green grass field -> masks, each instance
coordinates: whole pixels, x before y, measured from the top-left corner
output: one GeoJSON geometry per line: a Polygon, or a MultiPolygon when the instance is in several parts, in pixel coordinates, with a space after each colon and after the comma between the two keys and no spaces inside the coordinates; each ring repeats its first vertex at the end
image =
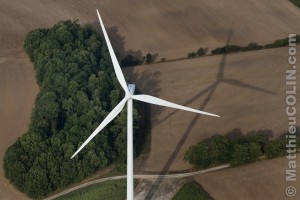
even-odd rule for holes
{"type": "Polygon", "coordinates": [[[184,184],[180,190],[177,193],[173,199],[174,200],[214,200],[210,196],[198,183],[194,182],[189,182],[185,184],[184,184]]]}
{"type": "Polygon", "coordinates": [[[126,198],[126,179],[121,179],[123,180],[108,181],[90,186],[81,189],[65,195],[57,198],[54,200],[101,200],[122,200],[126,198]]]}
{"type": "Polygon", "coordinates": [[[300,0],[290,0],[293,4],[300,8],[300,0]]]}

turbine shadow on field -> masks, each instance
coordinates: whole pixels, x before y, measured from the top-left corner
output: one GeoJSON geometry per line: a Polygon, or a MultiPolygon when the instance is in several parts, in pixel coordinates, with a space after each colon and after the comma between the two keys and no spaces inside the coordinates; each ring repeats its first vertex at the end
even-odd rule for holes
{"type": "MultiPolygon", "coordinates": [[[[202,96],[207,93],[209,93],[209,94],[216,89],[219,84],[224,83],[234,86],[243,88],[253,90],[257,92],[262,92],[270,95],[274,95],[278,94],[274,92],[257,86],[251,85],[239,80],[233,79],[228,79],[224,78],[225,65],[227,57],[227,54],[224,54],[220,64],[219,66],[219,70],[216,79],[216,81],[214,82],[209,86],[205,89],[201,91],[193,97],[184,103],[183,105],[187,106],[191,103],[198,99],[202,96]]],[[[153,125],[153,127],[157,126],[158,125],[166,120],[170,117],[174,115],[179,110],[175,110],[169,114],[153,125]]],[[[231,37],[232,33],[231,29],[228,37],[226,45],[230,44],[231,37]]]]}
{"type": "MultiPolygon", "coordinates": [[[[141,73],[138,72],[138,70],[134,70],[135,67],[127,67],[122,69],[126,79],[131,80],[137,87],[137,92],[139,92],[155,96],[159,94],[160,90],[159,86],[161,73],[158,71],[154,72],[150,72],[150,70],[145,70],[141,73]]],[[[106,29],[107,33],[110,39],[111,43],[113,47],[116,51],[117,57],[122,58],[128,55],[132,55],[136,58],[141,59],[143,56],[141,51],[139,50],[125,49],[125,37],[121,35],[118,30],[117,26],[113,26],[106,29]]],[[[151,118],[153,119],[153,116],[158,116],[165,108],[160,106],[155,106],[155,109],[150,109],[151,118]]],[[[91,25],[99,34],[103,35],[98,21],[91,23],[91,25]]],[[[154,60],[159,56],[157,53],[152,55],[154,60]]],[[[119,61],[120,64],[120,58],[119,61]]]]}
{"type": "MultiPolygon", "coordinates": [[[[111,27],[106,27],[106,30],[108,35],[110,39],[111,45],[112,43],[113,48],[117,50],[115,53],[116,53],[117,57],[122,58],[130,54],[137,58],[142,58],[142,53],[140,50],[136,50],[136,51],[129,49],[128,51],[125,47],[125,37],[121,35],[119,31],[117,26],[113,26],[111,27]]],[[[91,24],[91,25],[99,34],[103,35],[103,34],[99,25],[99,22],[97,21],[91,24]]],[[[105,42],[104,39],[103,42],[105,42]]]]}
{"type": "MultiPolygon", "coordinates": [[[[225,67],[227,58],[227,54],[224,54],[221,61],[216,79],[212,84],[205,89],[201,91],[196,95],[186,102],[184,105],[187,105],[198,99],[202,96],[206,94],[205,99],[199,108],[200,110],[204,110],[207,105],[211,99],[213,95],[219,84],[224,83],[243,88],[253,90],[257,92],[263,92],[271,95],[275,95],[276,93],[256,86],[250,85],[239,80],[227,79],[224,78],[225,67]]],[[[192,120],[190,124],[188,125],[186,130],[183,132],[182,136],[179,141],[168,160],[165,164],[161,172],[162,175],[167,173],[177,156],[179,152],[192,130],[197,122],[201,116],[197,114],[192,120]]],[[[157,188],[158,188],[163,180],[163,177],[157,179],[150,189],[145,199],[149,200],[153,198],[157,188]]],[[[177,110],[171,113],[161,120],[153,125],[155,126],[161,123],[177,112],[177,110]]],[[[232,32],[232,27],[229,32],[226,44],[229,45],[231,40],[232,32]]]]}
{"type": "MultiPolygon", "coordinates": [[[[149,70],[145,70],[141,73],[138,72],[138,70],[134,70],[135,67],[125,67],[127,68],[122,68],[122,70],[127,79],[128,78],[129,78],[129,82],[134,80],[134,84],[136,84],[138,91],[148,94],[155,95],[159,94],[160,90],[158,86],[160,82],[160,79],[161,73],[157,71],[158,72],[150,72],[149,70]]],[[[118,56],[120,58],[130,54],[137,58],[142,58],[142,52],[139,50],[134,51],[130,49],[128,51],[125,47],[125,37],[120,34],[117,27],[115,25],[114,27],[110,27],[106,29],[113,47],[117,50],[116,53],[118,56]]],[[[97,32],[101,32],[99,27],[98,22],[97,22],[92,25],[94,27],[98,27],[97,32]]],[[[158,57],[158,54],[153,55],[158,57]]]]}
{"type": "MultiPolygon", "coordinates": [[[[138,92],[141,92],[147,94],[153,95],[155,96],[159,94],[160,90],[159,86],[161,73],[157,71],[158,72],[150,72],[149,70],[145,70],[141,73],[138,72],[138,70],[134,71],[135,67],[124,67],[126,68],[122,68],[122,70],[127,80],[134,82],[134,84],[136,84],[138,92]]],[[[142,58],[142,53],[139,49],[135,51],[130,49],[129,50],[125,48],[125,37],[120,34],[117,27],[113,25],[113,27],[106,28],[107,33],[109,37],[113,47],[116,51],[117,57],[121,58],[125,56],[130,54],[137,58],[142,58]]],[[[102,31],[101,31],[99,26],[99,22],[94,22],[91,26],[99,33],[102,35],[102,31]]],[[[157,57],[158,55],[159,54],[155,54],[152,56],[157,57]]],[[[155,115],[158,114],[155,109],[155,115]]]]}

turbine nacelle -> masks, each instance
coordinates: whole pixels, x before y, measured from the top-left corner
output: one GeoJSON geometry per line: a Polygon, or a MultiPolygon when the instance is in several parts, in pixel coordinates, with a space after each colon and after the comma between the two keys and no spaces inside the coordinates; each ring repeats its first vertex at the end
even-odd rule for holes
{"type": "Polygon", "coordinates": [[[125,99],[127,100],[132,99],[133,94],[134,96],[135,89],[135,85],[133,84],[128,84],[127,89],[128,87],[128,91],[125,91],[125,99]]]}
{"type": "Polygon", "coordinates": [[[128,84],[128,91],[133,95],[135,91],[135,84],[128,84]]]}

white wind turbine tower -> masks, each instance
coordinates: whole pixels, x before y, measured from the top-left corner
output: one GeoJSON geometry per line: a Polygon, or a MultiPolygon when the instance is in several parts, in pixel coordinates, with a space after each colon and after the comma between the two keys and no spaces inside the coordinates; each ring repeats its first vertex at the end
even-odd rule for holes
{"type": "Polygon", "coordinates": [[[205,112],[173,103],[151,96],[147,95],[134,95],[135,85],[133,84],[129,84],[127,85],[119,64],[116,57],[101,18],[98,9],[97,12],[100,23],[108,48],[112,61],[116,76],[118,80],[125,92],[125,96],[123,99],[108,115],[96,129],[80,147],[74,154],[72,158],[80,152],[99,132],[119,114],[122,110],[127,102],[127,200],[133,200],[134,196],[134,191],[133,168],[133,115],[132,111],[133,103],[132,104],[133,99],[136,100],[152,104],[173,108],[187,111],[216,117],[220,116],[211,113],[205,112]]]}

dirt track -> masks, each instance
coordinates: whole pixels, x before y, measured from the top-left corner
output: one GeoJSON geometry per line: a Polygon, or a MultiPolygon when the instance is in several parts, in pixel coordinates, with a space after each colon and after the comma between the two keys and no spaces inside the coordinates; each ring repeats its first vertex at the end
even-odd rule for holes
{"type": "MultiPolygon", "coordinates": [[[[209,173],[221,170],[223,170],[229,167],[229,165],[227,164],[225,165],[219,166],[207,169],[189,173],[170,174],[168,175],[142,175],[140,174],[134,175],[134,178],[139,179],[144,179],[151,180],[159,178],[170,179],[176,179],[181,178],[192,177],[197,175],[209,173]]],[[[44,200],[51,200],[69,193],[85,187],[110,180],[114,180],[125,179],[126,177],[126,175],[121,175],[123,176],[115,176],[113,177],[103,178],[87,182],[71,188],[64,191],[55,195],[49,197],[44,200]]]]}
{"type": "MultiPolygon", "coordinates": [[[[163,186],[168,182],[173,188],[177,183],[176,179],[191,177],[202,185],[207,192],[216,200],[264,200],[281,200],[286,198],[285,189],[288,185],[285,179],[285,170],[287,166],[287,161],[285,157],[281,157],[270,160],[264,160],[247,165],[235,168],[228,168],[229,166],[225,165],[191,173],[187,173],[166,175],[135,175],[135,178],[142,179],[141,184],[135,191],[136,199],[144,199],[151,189],[151,185],[156,181],[153,180],[162,178],[163,186]]],[[[79,185],[47,198],[44,200],[50,200],[88,186],[110,180],[124,179],[127,176],[116,176],[107,178],[99,179],[85,183],[79,185]]],[[[167,199],[160,187],[157,187],[152,198],[167,199]]],[[[298,189],[300,189],[300,182],[298,181],[294,186],[298,189]]],[[[169,196],[172,190],[169,189],[169,196]]],[[[296,169],[299,170],[300,166],[296,169]]],[[[299,194],[295,198],[299,197],[299,194]]]]}

